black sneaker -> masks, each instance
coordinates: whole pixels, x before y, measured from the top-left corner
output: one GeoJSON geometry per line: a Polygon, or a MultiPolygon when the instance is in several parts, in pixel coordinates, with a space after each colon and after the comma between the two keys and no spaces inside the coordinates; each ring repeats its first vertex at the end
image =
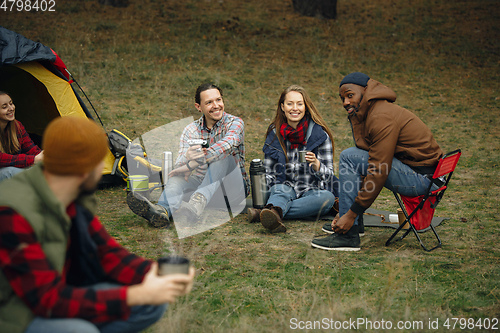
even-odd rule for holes
{"type": "Polygon", "coordinates": [[[135,214],[144,218],[148,221],[151,226],[158,228],[169,227],[170,223],[169,219],[168,214],[165,208],[159,205],[151,203],[147,198],[140,194],[132,192],[128,192],[126,201],[129,207],[135,214]]]}
{"type": "MultiPolygon", "coordinates": [[[[364,230],[363,218],[360,215],[360,218],[358,220],[358,233],[360,237],[361,237],[365,235],[364,230]]],[[[322,228],[322,231],[330,234],[334,234],[335,233],[332,228],[332,222],[328,222],[324,224],[322,228]]]]}
{"type": "Polygon", "coordinates": [[[340,234],[334,233],[322,238],[317,238],[312,240],[311,245],[313,247],[322,249],[326,250],[347,251],[360,251],[360,240],[356,225],[355,227],[354,225],[349,232],[345,234],[340,234]]]}
{"type": "Polygon", "coordinates": [[[359,236],[363,236],[365,235],[364,228],[363,214],[359,216],[358,221],[358,232],[359,236]]]}
{"type": "Polygon", "coordinates": [[[329,234],[333,234],[335,233],[332,228],[332,222],[328,222],[323,225],[322,230],[323,231],[329,234]]]}

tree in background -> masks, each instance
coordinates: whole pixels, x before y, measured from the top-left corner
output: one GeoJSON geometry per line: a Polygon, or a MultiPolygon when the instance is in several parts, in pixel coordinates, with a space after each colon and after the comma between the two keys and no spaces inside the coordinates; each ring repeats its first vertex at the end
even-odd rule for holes
{"type": "Polygon", "coordinates": [[[98,3],[104,5],[109,5],[115,7],[127,7],[129,4],[128,0],[98,0],[98,3]]]}
{"type": "Polygon", "coordinates": [[[294,10],[302,15],[307,16],[313,17],[318,15],[327,19],[335,19],[337,15],[337,10],[336,8],[337,0],[292,0],[294,10]]]}

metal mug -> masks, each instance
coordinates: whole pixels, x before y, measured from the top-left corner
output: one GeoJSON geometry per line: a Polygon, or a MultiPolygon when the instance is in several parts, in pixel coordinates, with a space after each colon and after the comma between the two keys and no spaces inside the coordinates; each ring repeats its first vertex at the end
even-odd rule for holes
{"type": "Polygon", "coordinates": [[[304,163],[307,162],[306,159],[306,155],[308,151],[304,151],[306,150],[302,151],[299,151],[299,161],[300,163],[304,163]]]}
{"type": "Polygon", "coordinates": [[[158,264],[158,275],[179,274],[189,274],[190,261],[186,258],[180,256],[174,255],[173,256],[161,257],[157,260],[158,264]]]}

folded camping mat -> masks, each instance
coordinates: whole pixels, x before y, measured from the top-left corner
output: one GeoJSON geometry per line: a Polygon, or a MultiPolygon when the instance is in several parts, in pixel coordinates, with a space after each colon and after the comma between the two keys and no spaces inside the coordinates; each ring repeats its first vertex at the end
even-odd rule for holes
{"type": "MultiPolygon", "coordinates": [[[[368,208],[365,212],[363,217],[364,227],[387,227],[395,229],[399,227],[399,222],[390,222],[389,218],[389,214],[397,214],[397,212],[393,212],[368,208]],[[382,215],[384,217],[382,220],[382,215]]],[[[442,221],[449,218],[443,217],[438,217],[434,216],[431,222],[432,226],[436,227],[441,224],[442,221]]],[[[333,220],[334,216],[332,215],[324,215],[319,218],[322,220],[333,220]]],[[[246,207],[252,207],[252,201],[251,196],[249,196],[246,203],[246,207]]],[[[307,217],[300,220],[309,220],[311,221],[316,220],[316,217],[307,217]]],[[[418,231],[419,233],[428,231],[431,228],[429,227],[418,231]]]]}

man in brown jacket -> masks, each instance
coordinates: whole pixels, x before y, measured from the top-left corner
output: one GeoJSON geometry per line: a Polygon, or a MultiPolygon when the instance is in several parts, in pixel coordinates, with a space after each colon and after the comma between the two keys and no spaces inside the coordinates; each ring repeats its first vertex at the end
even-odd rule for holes
{"type": "Polygon", "coordinates": [[[375,200],[384,186],[392,191],[409,196],[418,196],[425,193],[430,183],[430,177],[443,153],[429,129],[414,113],[392,103],[396,100],[396,93],[381,83],[369,78],[366,74],[355,72],[344,77],[340,84],[339,94],[351,125],[356,147],[348,148],[341,153],[339,160],[339,213],[333,221],[330,228],[322,228],[331,234],[326,237],[313,239],[311,246],[327,250],[356,251],[360,250],[360,241],[358,231],[358,218],[375,200]]]}

